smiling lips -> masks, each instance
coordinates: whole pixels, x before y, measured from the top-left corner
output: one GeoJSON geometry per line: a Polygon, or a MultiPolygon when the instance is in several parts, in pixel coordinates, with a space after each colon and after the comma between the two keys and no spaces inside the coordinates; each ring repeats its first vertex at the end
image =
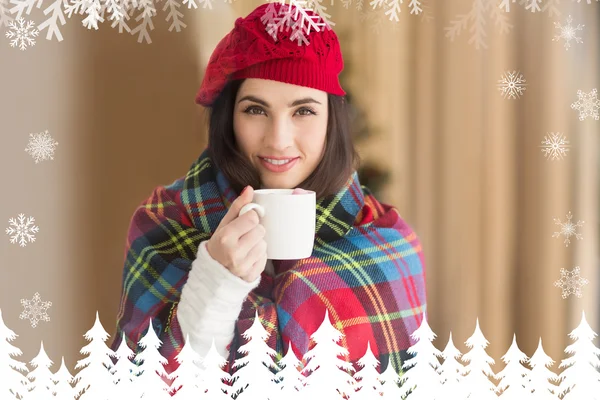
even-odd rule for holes
{"type": "Polygon", "coordinates": [[[291,169],[295,165],[299,159],[299,157],[292,158],[288,157],[263,157],[259,156],[262,165],[268,170],[272,172],[278,172],[278,173],[287,171],[291,169]]]}

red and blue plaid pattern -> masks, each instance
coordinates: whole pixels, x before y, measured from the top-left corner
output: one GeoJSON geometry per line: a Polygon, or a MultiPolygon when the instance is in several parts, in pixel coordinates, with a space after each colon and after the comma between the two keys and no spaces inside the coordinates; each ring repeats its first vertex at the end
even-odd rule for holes
{"type": "MultiPolygon", "coordinates": [[[[337,194],[317,200],[315,246],[310,259],[274,261],[276,275],[272,277],[263,273],[258,287],[250,293],[243,305],[229,349],[228,369],[239,355],[237,349],[246,342],[241,334],[252,325],[256,312],[269,333],[268,344],[283,356],[290,341],[298,357],[302,357],[311,346],[310,337],[323,321],[326,308],[333,326],[344,334],[341,344],[349,350],[347,361],[355,362],[364,355],[368,341],[384,369],[389,359],[397,370],[409,356],[406,351],[414,343],[409,336],[420,324],[426,309],[426,296],[423,252],[417,235],[402,219],[395,208],[377,201],[367,188],[360,185],[356,171],[337,194]]],[[[167,372],[171,373],[178,365],[175,357],[182,348],[184,339],[176,317],[179,298],[201,241],[209,239],[237,195],[230,187],[225,177],[212,162],[205,151],[192,165],[187,175],[166,186],[157,187],[150,197],[138,207],[132,218],[127,240],[121,301],[117,321],[117,333],[111,348],[116,351],[123,335],[136,354],[140,350],[138,342],[148,328],[150,319],[162,342],[161,354],[168,359],[167,372]]]]}

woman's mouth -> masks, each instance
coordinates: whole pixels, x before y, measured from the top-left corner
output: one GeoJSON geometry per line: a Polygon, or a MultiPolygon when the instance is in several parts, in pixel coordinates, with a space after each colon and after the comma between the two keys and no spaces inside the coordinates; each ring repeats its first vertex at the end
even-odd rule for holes
{"type": "Polygon", "coordinates": [[[259,156],[260,162],[261,160],[261,165],[269,171],[278,173],[285,172],[289,170],[296,164],[300,157],[289,158],[277,157],[276,158],[264,157],[259,156]]]}

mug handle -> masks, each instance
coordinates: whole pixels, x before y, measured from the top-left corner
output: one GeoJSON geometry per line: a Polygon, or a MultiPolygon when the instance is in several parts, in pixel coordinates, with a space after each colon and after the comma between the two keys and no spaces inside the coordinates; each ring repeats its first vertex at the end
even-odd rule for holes
{"type": "Polygon", "coordinates": [[[260,218],[264,217],[265,213],[265,209],[261,205],[254,203],[249,203],[244,206],[241,209],[238,215],[238,217],[255,208],[258,214],[260,218]]]}

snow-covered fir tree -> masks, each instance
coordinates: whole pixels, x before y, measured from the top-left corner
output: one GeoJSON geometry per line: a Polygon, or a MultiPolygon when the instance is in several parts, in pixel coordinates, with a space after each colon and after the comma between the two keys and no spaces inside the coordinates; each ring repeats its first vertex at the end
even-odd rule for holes
{"type": "Polygon", "coordinates": [[[462,361],[468,364],[464,367],[467,373],[462,382],[463,388],[467,389],[469,399],[486,400],[494,399],[497,400],[498,398],[495,392],[495,385],[489,378],[496,378],[490,366],[494,364],[494,359],[488,355],[485,350],[489,343],[482,333],[477,318],[476,327],[474,333],[465,343],[470,350],[462,356],[462,361]]]}
{"type": "Polygon", "coordinates": [[[500,381],[496,389],[499,394],[501,400],[524,399],[528,399],[531,392],[529,381],[529,369],[524,365],[528,360],[528,356],[519,349],[516,339],[516,335],[513,335],[513,340],[511,345],[507,351],[502,357],[502,359],[506,365],[503,370],[496,375],[500,381]]]}
{"type": "Polygon", "coordinates": [[[217,352],[213,337],[211,346],[207,353],[202,360],[200,367],[201,371],[199,385],[202,396],[199,397],[199,400],[231,400],[231,387],[228,383],[232,381],[232,377],[222,369],[227,363],[226,359],[217,352]]]}
{"type": "Polygon", "coordinates": [[[444,360],[439,370],[442,385],[439,390],[439,394],[435,399],[466,399],[468,393],[462,385],[463,378],[466,373],[464,365],[460,363],[460,361],[462,354],[454,345],[451,332],[450,331],[449,339],[441,355],[444,360]]]}
{"type": "Polygon", "coordinates": [[[66,366],[64,361],[64,357],[62,357],[60,367],[54,375],[53,380],[55,384],[54,390],[55,392],[55,398],[58,400],[72,400],[76,398],[76,393],[73,387],[72,388],[73,377],[66,366]]]}
{"type": "Polygon", "coordinates": [[[303,365],[301,361],[296,356],[292,348],[291,340],[290,340],[285,356],[279,360],[278,365],[280,369],[276,376],[276,380],[279,386],[277,398],[284,398],[290,400],[299,400],[303,397],[302,391],[304,383],[304,377],[301,372],[303,365]]]}
{"type": "Polygon", "coordinates": [[[566,368],[560,375],[562,380],[559,386],[559,392],[564,400],[600,400],[600,374],[597,368],[600,368],[600,350],[592,342],[597,335],[591,328],[587,322],[585,316],[585,312],[582,312],[582,318],[580,324],[568,336],[575,341],[564,350],[568,354],[573,355],[561,361],[560,368],[566,368]]]}
{"type": "Polygon", "coordinates": [[[333,327],[329,319],[328,312],[326,309],[324,321],[316,331],[310,336],[315,345],[311,350],[307,351],[304,357],[307,361],[306,365],[302,372],[304,374],[310,373],[305,380],[304,394],[303,398],[325,398],[329,400],[339,399],[345,396],[350,396],[355,392],[356,382],[350,373],[354,372],[354,368],[350,362],[340,359],[339,356],[346,356],[350,353],[346,348],[338,344],[344,334],[333,327]]]}
{"type": "Polygon", "coordinates": [[[115,385],[115,393],[117,393],[119,398],[128,399],[136,398],[138,390],[137,391],[136,379],[139,372],[138,370],[138,366],[132,362],[135,356],[134,352],[128,347],[124,333],[122,335],[122,339],[120,344],[115,352],[115,359],[117,360],[112,369],[112,374],[113,382],[115,385]]]}
{"type": "Polygon", "coordinates": [[[368,341],[365,354],[357,362],[358,366],[362,368],[354,374],[354,377],[357,381],[358,391],[350,397],[354,400],[371,400],[377,398],[383,390],[380,382],[378,379],[380,376],[378,369],[380,363],[374,355],[370,347],[370,341],[368,341]]]}
{"type": "Polygon", "coordinates": [[[199,381],[201,357],[192,347],[189,341],[189,335],[186,335],[184,345],[179,353],[175,358],[179,365],[176,370],[171,373],[170,378],[173,379],[171,386],[171,393],[176,392],[171,398],[179,400],[197,400],[200,396],[201,391],[198,385],[199,381]]]}
{"type": "Polygon", "coordinates": [[[412,399],[434,400],[439,391],[441,384],[441,378],[438,371],[440,364],[438,357],[441,357],[441,353],[432,343],[436,336],[428,324],[425,313],[423,319],[419,327],[410,336],[417,342],[407,350],[408,354],[413,355],[413,357],[406,361],[403,366],[405,372],[401,378],[401,382],[402,396],[408,396],[412,399]]]}
{"type": "Polygon", "coordinates": [[[112,357],[114,357],[114,353],[105,342],[110,335],[105,330],[101,324],[99,318],[98,313],[96,313],[96,318],[93,327],[83,337],[90,342],[81,349],[80,353],[89,356],[77,361],[75,369],[81,369],[76,375],[74,379],[76,392],[80,395],[79,400],[111,400],[113,395],[113,388],[112,373],[110,369],[113,365],[112,357]]]}
{"type": "Polygon", "coordinates": [[[148,330],[139,341],[139,345],[143,350],[136,355],[134,360],[138,366],[139,375],[136,379],[135,384],[137,391],[136,398],[144,396],[145,399],[150,395],[152,400],[171,400],[170,388],[165,381],[167,374],[164,367],[169,361],[159,352],[162,342],[157,335],[153,327],[152,320],[149,320],[148,330]]]}
{"type": "Polygon", "coordinates": [[[542,340],[540,337],[537,349],[529,360],[529,365],[531,366],[531,370],[529,374],[530,380],[530,387],[533,392],[528,399],[533,400],[554,400],[558,399],[557,386],[550,382],[558,382],[558,375],[553,372],[549,369],[555,362],[543,351],[542,340]]]}
{"type": "Polygon", "coordinates": [[[0,311],[0,378],[0,395],[7,396],[22,397],[27,391],[27,379],[23,374],[29,371],[25,363],[14,359],[13,357],[22,356],[22,351],[18,348],[10,343],[18,337],[13,331],[6,326],[3,320],[1,308],[0,311]]]}
{"type": "Polygon", "coordinates": [[[387,368],[380,374],[379,381],[381,382],[383,395],[382,394],[381,400],[400,400],[402,391],[399,386],[401,376],[398,371],[401,371],[401,368],[397,369],[393,366],[391,357],[389,358],[387,368]]]}
{"type": "Polygon", "coordinates": [[[236,359],[233,365],[236,370],[232,376],[235,393],[243,392],[239,396],[239,400],[252,400],[256,399],[267,400],[276,400],[277,393],[276,390],[278,388],[275,382],[275,375],[270,369],[277,371],[277,366],[272,358],[277,355],[276,351],[269,347],[266,342],[269,335],[263,326],[256,311],[253,324],[243,333],[243,337],[247,340],[247,343],[239,347],[239,352],[245,356],[236,359]]]}
{"type": "Polygon", "coordinates": [[[33,400],[48,400],[52,399],[55,391],[55,384],[53,380],[53,373],[49,370],[53,363],[45,351],[42,340],[38,354],[30,361],[30,365],[34,368],[27,376],[28,380],[30,381],[29,388],[26,398],[33,400]]]}

